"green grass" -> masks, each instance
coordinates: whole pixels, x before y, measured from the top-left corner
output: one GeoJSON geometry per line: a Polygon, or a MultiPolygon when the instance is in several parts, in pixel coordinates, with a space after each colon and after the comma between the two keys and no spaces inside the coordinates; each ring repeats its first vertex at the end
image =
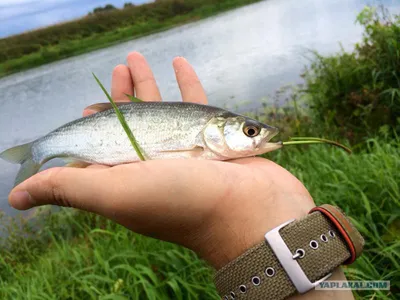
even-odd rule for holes
{"type": "Polygon", "coordinates": [[[262,0],[224,0],[220,1],[210,0],[166,0],[108,12],[86,17],[78,20],[52,26],[42,29],[6,38],[0,40],[0,78],[13,73],[98,49],[108,47],[112,45],[144,36],[150,34],[170,29],[176,26],[206,18],[225,11],[262,0]]]}
{"type": "MultiPolygon", "coordinates": [[[[123,128],[127,135],[127,137],[130,141],[134,149],[141,161],[145,161],[145,159],[139,146],[133,134],[126,121],[124,116],[107,91],[94,73],[93,74],[93,75],[96,81],[110,102],[123,128]]],[[[129,99],[133,102],[142,101],[132,96],[128,96],[129,99]]]]}
{"type": "MultiPolygon", "coordinates": [[[[192,252],[181,247],[141,236],[98,216],[69,209],[63,209],[56,213],[43,213],[35,220],[45,222],[37,234],[29,234],[31,226],[24,223],[25,238],[12,226],[10,235],[0,257],[0,299],[218,299],[212,280],[212,270],[192,252]]],[[[318,204],[329,203],[340,206],[352,219],[366,240],[364,254],[352,265],[345,269],[348,279],[359,280],[391,280],[392,290],[390,295],[385,291],[365,291],[355,294],[364,299],[393,299],[400,296],[400,174],[400,141],[371,140],[363,151],[350,155],[341,150],[323,145],[304,146],[298,149],[292,147],[267,155],[294,173],[306,186],[318,204]]]]}

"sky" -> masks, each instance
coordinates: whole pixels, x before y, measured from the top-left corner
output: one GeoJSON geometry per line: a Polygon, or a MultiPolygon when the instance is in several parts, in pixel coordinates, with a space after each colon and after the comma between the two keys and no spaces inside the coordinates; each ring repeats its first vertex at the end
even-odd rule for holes
{"type": "Polygon", "coordinates": [[[96,7],[108,4],[112,4],[117,7],[123,7],[124,2],[130,2],[136,4],[140,4],[151,1],[147,0],[0,0],[0,38],[30,30],[73,19],[78,18],[85,15],[91,11],[96,7]]]}

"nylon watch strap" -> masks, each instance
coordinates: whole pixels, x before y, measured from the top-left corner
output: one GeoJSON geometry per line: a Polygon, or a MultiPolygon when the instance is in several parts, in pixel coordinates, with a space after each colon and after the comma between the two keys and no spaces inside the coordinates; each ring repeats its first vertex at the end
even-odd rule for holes
{"type": "Polygon", "coordinates": [[[226,265],[217,272],[214,279],[215,284],[219,293],[223,299],[249,299],[253,300],[264,299],[284,299],[299,292],[304,293],[313,288],[320,282],[328,278],[333,270],[343,264],[350,264],[361,254],[364,244],[364,239],[340,209],[331,205],[322,205],[311,210],[307,216],[297,221],[291,220],[268,232],[265,236],[265,241],[257,245],[226,265]]]}

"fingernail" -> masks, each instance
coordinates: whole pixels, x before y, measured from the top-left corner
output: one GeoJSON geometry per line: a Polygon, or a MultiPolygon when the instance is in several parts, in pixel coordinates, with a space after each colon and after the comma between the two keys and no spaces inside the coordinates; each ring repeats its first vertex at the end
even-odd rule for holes
{"type": "Polygon", "coordinates": [[[27,191],[17,191],[13,193],[12,193],[10,197],[10,202],[11,206],[17,209],[27,209],[33,207],[35,204],[35,202],[31,196],[27,191]]]}
{"type": "Polygon", "coordinates": [[[181,59],[185,61],[187,61],[187,59],[186,58],[181,56],[177,56],[177,57],[174,58],[177,59],[181,59]]]}

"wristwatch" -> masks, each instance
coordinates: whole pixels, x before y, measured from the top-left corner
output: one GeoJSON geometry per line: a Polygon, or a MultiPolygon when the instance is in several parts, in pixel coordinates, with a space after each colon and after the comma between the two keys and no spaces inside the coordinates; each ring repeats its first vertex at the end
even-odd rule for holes
{"type": "Polygon", "coordinates": [[[214,282],[222,299],[249,299],[253,300],[264,299],[285,299],[297,293],[303,294],[313,289],[331,276],[331,272],[342,264],[351,264],[359,257],[364,246],[364,239],[340,208],[326,204],[314,208],[304,218],[297,220],[290,220],[266,233],[264,241],[244,253],[217,271],[214,278],[214,282]]]}

